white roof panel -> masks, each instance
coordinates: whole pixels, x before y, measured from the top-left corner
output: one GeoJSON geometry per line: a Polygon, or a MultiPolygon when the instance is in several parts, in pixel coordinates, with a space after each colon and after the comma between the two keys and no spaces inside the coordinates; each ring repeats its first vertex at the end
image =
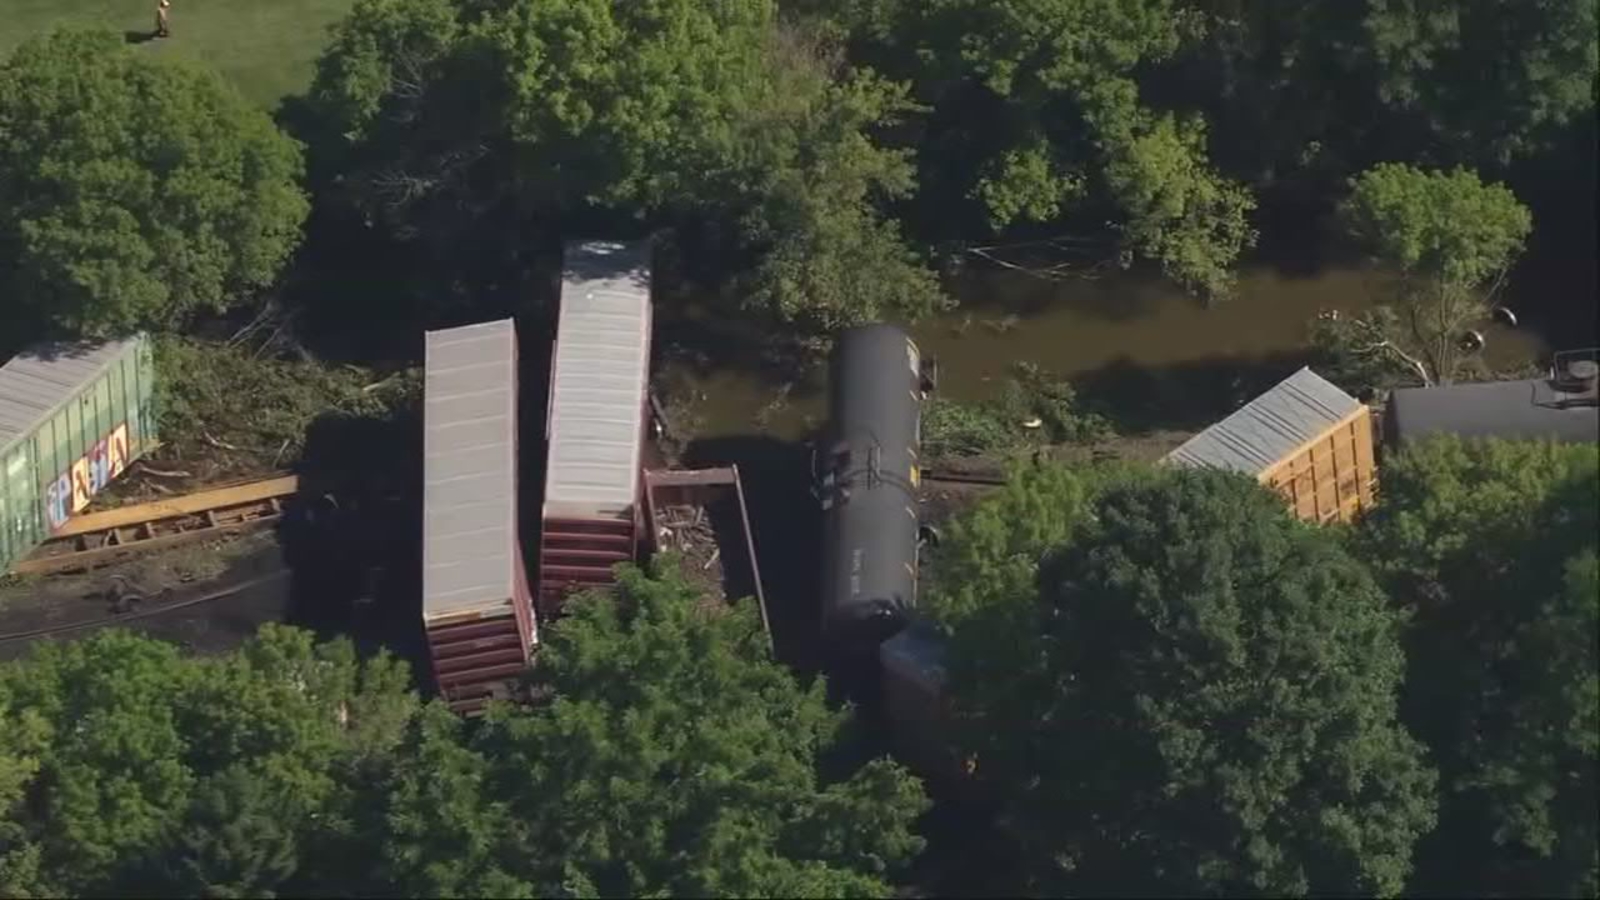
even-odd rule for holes
{"type": "Polygon", "coordinates": [[[646,398],[652,319],[648,244],[590,243],[567,245],[553,369],[545,498],[546,508],[568,514],[616,515],[631,509],[637,493],[642,439],[642,414],[646,398]]]}
{"type": "Polygon", "coordinates": [[[1227,417],[1206,429],[1166,455],[1165,461],[1189,466],[1219,468],[1257,476],[1362,408],[1361,403],[1311,370],[1304,367],[1227,417]]]}
{"type": "Polygon", "coordinates": [[[521,559],[516,536],[516,337],[512,319],[426,333],[425,381],[423,599],[425,618],[465,610],[513,603],[514,572],[521,559]]]}

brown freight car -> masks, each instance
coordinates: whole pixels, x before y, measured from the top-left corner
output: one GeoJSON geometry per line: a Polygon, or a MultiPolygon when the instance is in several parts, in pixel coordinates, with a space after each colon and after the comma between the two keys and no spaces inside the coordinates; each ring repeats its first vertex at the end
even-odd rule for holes
{"type": "Polygon", "coordinates": [[[522,556],[517,523],[517,348],[512,319],[430,332],[426,336],[424,446],[423,620],[438,691],[457,713],[478,714],[491,699],[514,699],[517,685],[537,641],[537,625],[522,556]]]}
{"type": "Polygon", "coordinates": [[[648,379],[652,324],[648,243],[570,243],[565,249],[560,306],[552,366],[546,435],[548,448],[539,554],[538,602],[545,617],[557,616],[565,596],[573,590],[612,584],[615,564],[636,559],[641,548],[643,439],[649,414],[648,379]]]}

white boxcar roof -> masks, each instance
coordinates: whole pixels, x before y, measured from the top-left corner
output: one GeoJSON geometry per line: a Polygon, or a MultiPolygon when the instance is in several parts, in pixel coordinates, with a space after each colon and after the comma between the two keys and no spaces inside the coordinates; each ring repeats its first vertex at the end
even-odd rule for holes
{"type": "Polygon", "coordinates": [[[516,545],[516,335],[512,319],[429,332],[425,336],[423,607],[424,618],[512,603],[515,565],[519,564],[520,550],[516,545]]]}
{"type": "Polygon", "coordinates": [[[114,362],[141,342],[143,335],[100,342],[52,343],[30,348],[0,366],[0,449],[4,449],[32,432],[69,400],[89,385],[114,362]]]}
{"type": "Polygon", "coordinates": [[[630,510],[637,493],[652,323],[648,243],[569,243],[565,252],[549,416],[545,503],[546,513],[615,515],[630,510]]]}
{"type": "Polygon", "coordinates": [[[1170,452],[1164,461],[1183,465],[1227,469],[1256,477],[1362,408],[1361,403],[1308,368],[1303,368],[1170,452]]]}

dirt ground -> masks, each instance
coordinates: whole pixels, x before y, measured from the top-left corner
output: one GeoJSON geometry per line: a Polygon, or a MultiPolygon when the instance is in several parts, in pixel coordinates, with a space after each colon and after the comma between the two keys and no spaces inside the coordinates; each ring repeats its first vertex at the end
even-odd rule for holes
{"type": "MultiPolygon", "coordinates": [[[[1114,459],[1135,462],[1153,463],[1192,436],[1189,432],[1166,431],[1134,436],[1121,436],[1093,445],[1060,445],[1041,448],[1041,460],[1072,464],[1114,459]]],[[[987,485],[947,482],[925,482],[918,492],[921,522],[938,525],[972,504],[994,487],[987,485]]],[[[1005,469],[1007,461],[990,457],[971,457],[936,461],[929,467],[940,471],[979,474],[1001,474],[1005,469]]]]}
{"type": "Polygon", "coordinates": [[[164,448],[158,448],[152,457],[134,462],[122,476],[93,497],[85,512],[94,512],[262,479],[283,474],[282,469],[266,465],[260,460],[222,451],[201,459],[182,459],[163,457],[164,448]]]}
{"type": "Polygon", "coordinates": [[[287,606],[289,581],[274,532],[264,531],[150,554],[86,573],[0,579],[0,660],[21,657],[33,643],[43,640],[75,640],[103,627],[125,627],[176,643],[191,652],[212,653],[230,649],[253,634],[264,621],[283,619],[287,606]],[[106,591],[120,575],[132,590],[151,595],[150,599],[118,615],[106,591]],[[244,582],[252,585],[232,596],[149,615],[142,614],[166,605],[209,595],[244,582]],[[61,629],[84,622],[87,626],[33,637],[26,634],[40,629],[61,629]],[[162,588],[171,588],[171,595],[155,597],[162,588]]]}

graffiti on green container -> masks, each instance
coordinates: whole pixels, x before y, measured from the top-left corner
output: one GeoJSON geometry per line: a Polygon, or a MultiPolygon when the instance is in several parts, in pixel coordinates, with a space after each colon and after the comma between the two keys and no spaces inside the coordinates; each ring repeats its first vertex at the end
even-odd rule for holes
{"type": "Polygon", "coordinates": [[[122,423],[100,440],[48,486],[46,493],[46,507],[52,533],[61,528],[71,515],[85,510],[93,496],[125,470],[128,459],[128,431],[126,423],[122,423]]]}

